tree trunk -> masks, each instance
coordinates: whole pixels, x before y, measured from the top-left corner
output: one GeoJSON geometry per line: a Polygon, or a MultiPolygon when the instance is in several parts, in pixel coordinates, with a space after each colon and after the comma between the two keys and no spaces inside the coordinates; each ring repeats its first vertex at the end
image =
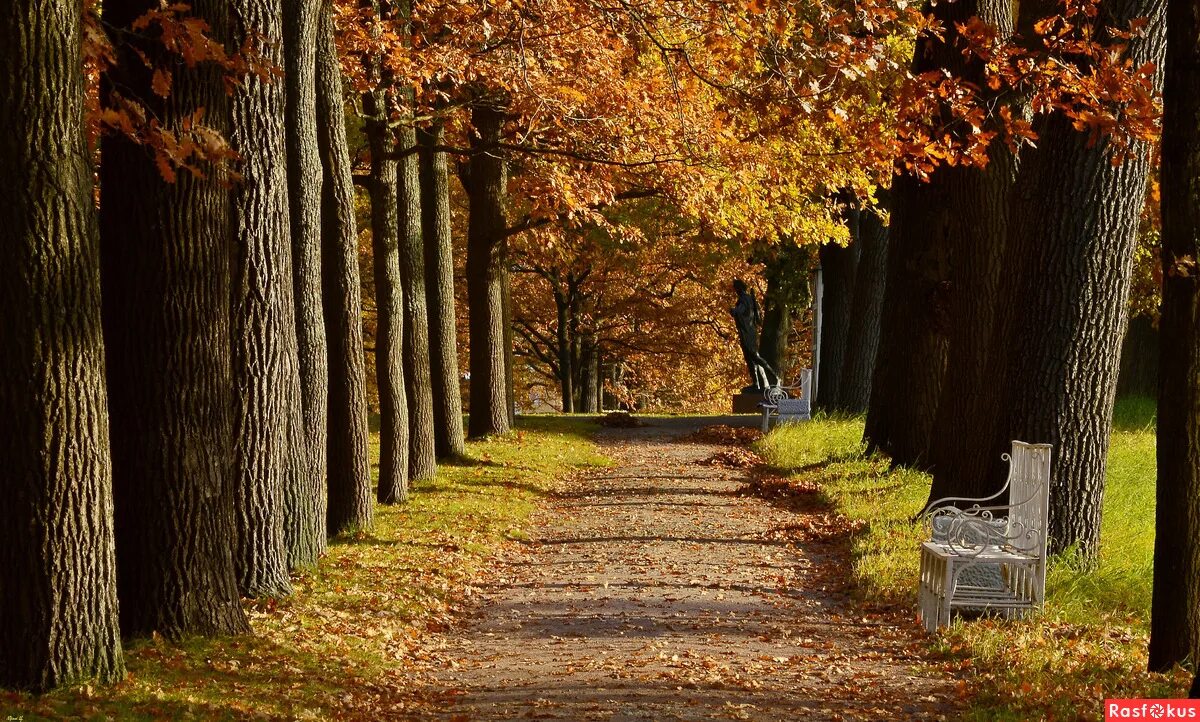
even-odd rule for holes
{"type": "Polygon", "coordinates": [[[371,201],[371,225],[374,262],[374,285],[377,314],[375,347],[377,384],[380,410],[380,448],[377,498],[380,503],[391,504],[406,501],[409,488],[409,410],[405,382],[404,335],[405,319],[403,282],[400,265],[400,244],[398,162],[387,157],[395,151],[392,131],[388,124],[389,100],[387,91],[376,89],[363,95],[364,110],[367,116],[365,126],[371,157],[369,190],[371,201]]]}
{"type": "Polygon", "coordinates": [[[419,130],[422,230],[424,235],[432,390],[433,398],[435,448],[439,458],[455,458],[465,454],[464,429],[457,348],[452,225],[449,195],[449,176],[447,154],[433,150],[444,142],[443,128],[439,123],[428,130],[419,130]]]}
{"type": "MultiPolygon", "coordinates": [[[[1000,296],[1012,300],[1011,315],[1005,322],[1005,343],[994,347],[1008,350],[1008,370],[1003,379],[1004,420],[989,452],[994,459],[1011,438],[1054,445],[1049,536],[1052,553],[1075,547],[1085,558],[1096,554],[1120,346],[1126,325],[1133,247],[1149,169],[1149,149],[1138,147],[1139,156],[1114,167],[1108,142],[1090,143],[1088,136],[1075,130],[1069,119],[1054,113],[1035,123],[1039,144],[1023,149],[1009,227],[1009,256],[1021,263],[1005,269],[1015,281],[1013,291],[1000,296]]],[[[1130,42],[1131,59],[1136,67],[1148,62],[1161,66],[1164,48],[1162,5],[1154,0],[1127,2],[1105,0],[1098,16],[1120,24],[1140,16],[1150,18],[1145,35],[1130,42]]],[[[991,482],[997,488],[1005,475],[1001,464],[992,463],[991,482]]]]}
{"type": "Polygon", "coordinates": [[[505,403],[508,422],[510,428],[514,428],[516,423],[515,416],[516,407],[514,363],[515,334],[513,316],[511,286],[511,272],[506,260],[502,269],[501,282],[501,290],[503,314],[503,343],[505,382],[505,403]]]}
{"type": "MultiPolygon", "coordinates": [[[[237,528],[235,560],[240,594],[248,597],[281,596],[291,593],[283,523],[283,493],[287,473],[299,468],[292,456],[304,450],[290,447],[298,356],[296,344],[285,154],[285,98],[283,85],[250,75],[231,94],[232,115],[231,142],[240,155],[243,180],[233,187],[233,214],[235,239],[233,376],[236,401],[234,423],[234,493],[237,528]]],[[[278,67],[282,64],[282,6],[267,0],[237,0],[232,6],[235,45],[240,46],[260,37],[265,60],[278,67]]]]}
{"type": "Polygon", "coordinates": [[[327,434],[328,486],[327,532],[330,536],[372,527],[373,513],[368,446],[367,410],[361,300],[352,178],[347,144],[340,69],[334,38],[331,0],[324,0],[319,23],[317,50],[317,90],[318,140],[323,163],[322,230],[323,297],[329,357],[328,391],[329,401],[327,434]]]}
{"type": "MultiPolygon", "coordinates": [[[[419,159],[416,153],[411,153],[399,162],[398,173],[400,249],[400,265],[404,288],[404,369],[409,408],[409,464],[410,476],[413,481],[432,479],[437,470],[434,428],[434,408],[431,373],[428,311],[426,290],[419,159]]],[[[417,144],[415,132],[410,125],[398,130],[399,148],[402,153],[414,150],[417,144]]],[[[405,104],[411,104],[411,99],[406,99],[405,104]]]]}
{"type": "Polygon", "coordinates": [[[991,494],[984,465],[994,461],[983,452],[994,448],[995,420],[999,414],[992,354],[993,332],[1005,257],[1009,203],[1017,171],[1017,160],[1007,147],[997,141],[990,150],[990,162],[985,169],[959,168],[946,170],[952,189],[953,218],[951,231],[955,240],[955,255],[950,288],[950,346],[947,367],[930,453],[934,476],[928,502],[951,496],[983,497],[991,494]]]}
{"type": "Polygon", "coordinates": [[[468,435],[474,439],[510,431],[504,345],[504,320],[503,277],[506,272],[506,238],[507,221],[505,211],[507,164],[503,152],[493,147],[499,142],[505,115],[500,108],[478,103],[472,109],[472,120],[478,137],[472,138],[473,150],[464,179],[469,201],[467,276],[470,338],[470,402],[468,435]]]}
{"type": "MultiPolygon", "coordinates": [[[[101,230],[104,330],[107,351],[121,626],[125,635],[142,636],[157,632],[170,638],[244,633],[249,629],[239,601],[231,542],[235,537],[232,464],[233,410],[231,307],[232,232],[229,191],[216,172],[199,177],[182,170],[175,183],[165,183],[147,149],[113,134],[103,140],[101,172],[101,230]]],[[[169,129],[204,109],[204,124],[227,136],[228,105],[220,71],[205,64],[190,68],[166,54],[155,40],[140,41],[131,27],[136,19],[159,4],[153,0],[106,0],[103,12],[121,63],[105,84],[142,104],[169,129]],[[151,75],[137,55],[139,50],[157,67],[171,67],[174,87],[168,99],[161,99],[151,90],[151,75]]],[[[216,0],[199,0],[191,5],[194,15],[208,23],[217,39],[226,40],[228,6],[216,0]]]]}
{"type": "Polygon", "coordinates": [[[558,367],[563,413],[574,413],[574,373],[570,334],[568,324],[568,303],[566,298],[555,281],[556,285],[554,291],[557,315],[556,335],[558,359],[558,367]]]}
{"type": "MultiPolygon", "coordinates": [[[[819,252],[823,286],[821,343],[818,381],[815,402],[817,408],[827,411],[836,411],[844,369],[856,270],[861,249],[860,243],[854,242],[849,247],[843,247],[828,243],[821,245],[819,252]]],[[[858,213],[855,209],[852,213],[852,237],[857,238],[857,221],[858,213]]]]}
{"type": "MultiPolygon", "coordinates": [[[[1166,72],[1162,148],[1163,294],[1160,324],[1161,360],[1159,379],[1155,556],[1149,663],[1153,671],[1167,671],[1173,664],[1200,658],[1200,278],[1197,263],[1200,258],[1200,96],[1195,91],[1200,82],[1200,3],[1179,1],[1168,4],[1166,72]]],[[[1200,696],[1200,681],[1193,681],[1191,696],[1200,696]]]]}
{"type": "Polygon", "coordinates": [[[1117,387],[1117,398],[1134,396],[1153,397],[1157,394],[1160,334],[1150,317],[1139,315],[1129,319],[1126,335],[1122,345],[1117,387]]]}
{"type": "Polygon", "coordinates": [[[0,305],[7,319],[0,327],[0,418],[5,419],[0,448],[5,467],[5,501],[0,512],[0,665],[0,686],[40,691],[86,679],[113,682],[124,676],[118,620],[111,463],[100,303],[100,264],[91,167],[84,129],[85,86],[82,68],[82,5],[65,8],[45,0],[21,0],[0,11],[0,52],[7,57],[8,70],[0,79],[0,160],[6,170],[0,174],[0,226],[6,230],[0,263],[0,305]]]}
{"type": "Polygon", "coordinates": [[[581,413],[594,414],[599,411],[599,400],[597,396],[599,370],[598,365],[598,349],[594,335],[585,334],[581,346],[582,365],[581,374],[582,403],[580,409],[581,413]]]}
{"type": "Polygon", "coordinates": [[[326,551],[327,477],[328,350],[323,312],[321,266],[321,225],[322,169],[318,140],[316,106],[316,43],[321,0],[284,0],[284,55],[286,70],[288,187],[299,369],[298,385],[291,390],[300,400],[302,415],[300,432],[306,453],[298,469],[290,473],[284,490],[285,534],[290,567],[313,566],[326,551]]]}
{"type": "Polygon", "coordinates": [[[871,378],[879,342],[887,253],[888,230],[875,212],[860,212],[858,242],[861,246],[860,258],[857,266],[847,334],[846,351],[843,374],[839,386],[838,406],[849,413],[860,414],[867,410],[871,392],[871,378]]]}
{"type": "Polygon", "coordinates": [[[867,446],[890,454],[895,465],[916,465],[925,460],[935,418],[945,364],[947,344],[947,311],[945,300],[949,270],[950,242],[946,234],[949,214],[946,177],[940,170],[926,184],[909,176],[896,176],[892,192],[893,210],[888,242],[887,268],[880,333],[865,428],[867,446]]]}

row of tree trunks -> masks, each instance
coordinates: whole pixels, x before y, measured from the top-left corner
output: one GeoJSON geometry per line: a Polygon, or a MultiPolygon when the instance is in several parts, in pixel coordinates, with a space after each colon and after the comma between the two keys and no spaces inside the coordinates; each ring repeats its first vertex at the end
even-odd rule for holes
{"type": "MultiPolygon", "coordinates": [[[[233,393],[230,270],[232,266],[230,192],[216,173],[201,177],[182,172],[175,183],[165,183],[148,152],[125,138],[110,134],[102,143],[100,226],[101,230],[104,330],[107,352],[121,627],[125,634],[179,637],[189,634],[216,635],[249,631],[239,599],[230,540],[236,538],[232,500],[233,393]]],[[[204,108],[205,123],[228,137],[228,103],[219,70],[207,65],[188,66],[166,55],[156,43],[138,41],[130,26],[140,15],[159,6],[154,0],[108,0],[103,12],[119,57],[119,77],[107,79],[104,91],[119,87],[170,128],[204,108]],[[158,67],[170,67],[175,78],[170,98],[161,100],[151,89],[151,75],[136,54],[140,50],[158,67]]],[[[221,41],[228,41],[228,4],[214,0],[197,0],[191,7],[221,41]]]]}
{"type": "Polygon", "coordinates": [[[328,350],[323,310],[321,220],[323,177],[317,128],[316,74],[316,49],[322,0],[284,0],[284,40],[288,185],[299,374],[299,386],[292,391],[300,397],[305,458],[296,460],[302,468],[288,477],[298,483],[286,485],[284,490],[285,534],[290,567],[313,566],[326,550],[328,407],[328,350]]]}
{"type": "MultiPolygon", "coordinates": [[[[1200,82],[1200,3],[1174,0],[1168,4],[1166,70],[1162,149],[1162,248],[1163,294],[1159,329],[1161,349],[1158,392],[1156,521],[1153,594],[1149,659],[1150,670],[1165,671],[1178,662],[1200,659],[1200,268],[1197,264],[1200,259],[1200,96],[1195,92],[1200,82]]],[[[1199,694],[1200,676],[1192,686],[1192,696],[1199,694]]]]}
{"type": "Polygon", "coordinates": [[[92,169],[84,129],[85,96],[82,52],[82,4],[64,7],[48,0],[19,0],[0,10],[0,50],[9,68],[0,78],[0,155],[6,170],[0,174],[0,225],[6,232],[0,263],[0,305],[7,319],[0,326],[0,418],[5,419],[0,449],[5,466],[5,498],[0,515],[0,686],[39,690],[91,678],[110,683],[124,676],[117,610],[117,572],[114,548],[112,472],[100,299],[100,253],[93,197],[92,169]]]}
{"type": "Polygon", "coordinates": [[[444,130],[439,124],[419,131],[422,228],[425,246],[426,296],[428,314],[435,448],[439,458],[453,458],[463,456],[465,449],[457,344],[452,227],[449,194],[449,162],[446,154],[435,149],[443,144],[444,130]]]}
{"type": "Polygon", "coordinates": [[[340,67],[334,37],[331,0],[323,0],[317,36],[317,123],[320,154],[323,164],[322,207],[321,211],[323,291],[327,343],[329,349],[327,451],[328,477],[327,531],[330,536],[373,527],[373,504],[369,463],[365,367],[361,325],[362,312],[353,188],[346,134],[340,67]]]}
{"type": "MultiPolygon", "coordinates": [[[[404,374],[403,349],[405,316],[404,309],[404,290],[400,267],[398,162],[390,157],[394,150],[393,134],[389,126],[389,94],[377,73],[373,79],[376,86],[364,95],[365,127],[371,159],[368,191],[370,196],[374,289],[377,316],[375,341],[376,373],[380,415],[380,449],[377,500],[388,505],[407,499],[409,479],[409,424],[408,399],[404,374]]],[[[379,3],[374,3],[374,9],[379,12],[379,3]]]]}
{"type": "Polygon", "coordinates": [[[467,274],[470,344],[470,400],[468,435],[474,439],[509,432],[510,424],[506,344],[504,289],[507,272],[506,243],[507,221],[505,207],[507,179],[507,160],[497,146],[501,138],[505,115],[503,109],[481,100],[472,107],[472,122],[476,132],[472,140],[472,153],[462,175],[469,202],[469,217],[467,247],[467,274]]]}
{"type": "MultiPolygon", "coordinates": [[[[886,266],[888,230],[877,213],[868,210],[860,212],[857,237],[853,240],[861,246],[848,325],[844,368],[839,386],[838,408],[854,414],[865,413],[870,399],[872,377],[879,341],[886,266]]],[[[882,202],[886,205],[886,198],[880,198],[882,202]]]]}
{"type": "MultiPolygon", "coordinates": [[[[234,503],[237,526],[236,564],[240,594],[251,597],[288,595],[291,590],[284,530],[283,506],[284,484],[295,483],[288,475],[302,470],[296,459],[303,456],[302,435],[291,434],[303,417],[293,387],[298,384],[298,363],[292,283],[292,264],[286,164],[279,162],[286,154],[285,89],[282,84],[250,75],[231,94],[231,144],[242,155],[239,170],[243,178],[233,189],[234,266],[233,271],[233,374],[236,404],[234,426],[234,503]]],[[[264,60],[279,68],[282,64],[282,5],[264,0],[237,0],[233,5],[233,41],[239,48],[261,38],[264,60]]]]}

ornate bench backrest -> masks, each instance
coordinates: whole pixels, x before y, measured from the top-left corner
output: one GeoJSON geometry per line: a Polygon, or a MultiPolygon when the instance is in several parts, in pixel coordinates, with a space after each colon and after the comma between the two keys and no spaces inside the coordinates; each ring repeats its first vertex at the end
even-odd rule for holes
{"type": "Polygon", "coordinates": [[[1018,551],[1037,556],[1045,555],[1048,514],[1051,459],[1051,446],[1046,444],[1031,444],[1014,440],[1009,458],[1009,511],[1006,537],[1009,545],[1018,551]]]}

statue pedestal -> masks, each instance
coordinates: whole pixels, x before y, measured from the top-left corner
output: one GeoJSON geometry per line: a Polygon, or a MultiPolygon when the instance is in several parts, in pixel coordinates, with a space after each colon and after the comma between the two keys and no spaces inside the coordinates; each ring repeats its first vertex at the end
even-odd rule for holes
{"type": "Polygon", "coordinates": [[[760,405],[764,400],[764,396],[762,392],[750,392],[748,393],[739,393],[732,396],[732,413],[737,414],[757,414],[762,412],[760,405]]]}

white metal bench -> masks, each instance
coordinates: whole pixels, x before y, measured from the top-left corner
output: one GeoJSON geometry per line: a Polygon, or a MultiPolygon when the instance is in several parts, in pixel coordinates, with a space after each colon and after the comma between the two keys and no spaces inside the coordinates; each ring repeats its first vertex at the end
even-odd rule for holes
{"type": "Polygon", "coordinates": [[[919,614],[928,631],[949,624],[952,612],[957,609],[996,610],[1011,618],[1042,607],[1044,602],[1051,445],[1012,441],[1012,452],[1002,457],[1010,464],[1007,482],[997,494],[983,499],[948,498],[935,501],[926,517],[931,539],[922,544],[919,581],[919,614]],[[1007,498],[1008,504],[997,503],[1007,498]]]}
{"type": "Polygon", "coordinates": [[[801,370],[799,386],[790,387],[776,386],[768,388],[764,394],[764,400],[760,405],[762,412],[762,430],[765,434],[770,430],[772,423],[784,423],[811,420],[811,384],[812,374],[811,369],[806,368],[801,370]],[[790,395],[795,394],[795,399],[790,395]]]}

